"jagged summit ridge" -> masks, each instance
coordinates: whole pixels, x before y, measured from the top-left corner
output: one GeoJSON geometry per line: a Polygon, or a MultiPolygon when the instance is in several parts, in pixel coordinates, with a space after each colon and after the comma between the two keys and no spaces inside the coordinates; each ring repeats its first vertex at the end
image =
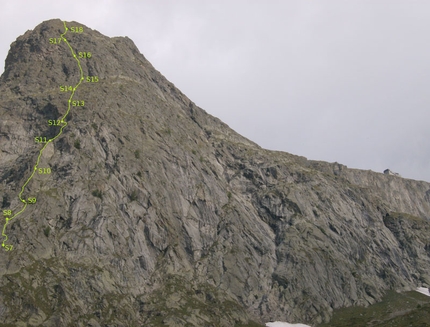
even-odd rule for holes
{"type": "MultiPolygon", "coordinates": [[[[91,57],[80,60],[85,78],[98,76],[98,82],[81,84],[72,98],[85,101],[85,105],[72,108],[63,134],[45,150],[39,165],[52,169],[50,175],[36,175],[27,186],[24,195],[37,197],[37,203],[7,226],[13,251],[0,251],[0,320],[10,324],[29,323],[44,326],[92,325],[201,326],[254,326],[270,320],[315,322],[328,319],[332,308],[348,305],[373,303],[388,289],[410,288],[430,283],[429,239],[430,185],[393,176],[349,169],[342,165],[311,161],[286,153],[265,150],[231,130],[228,126],[200,109],[151,66],[130,39],[107,37],[76,22],[66,22],[67,26],[83,27],[83,33],[66,33],[74,53],[91,52],[91,57]]],[[[67,47],[48,41],[64,32],[62,20],[50,20],[27,32],[12,44],[0,82],[0,198],[3,210],[19,207],[18,195],[29,174],[41,148],[34,138],[54,135],[56,130],[46,122],[62,116],[70,96],[60,91],[60,86],[77,85],[79,68],[67,47]]]]}

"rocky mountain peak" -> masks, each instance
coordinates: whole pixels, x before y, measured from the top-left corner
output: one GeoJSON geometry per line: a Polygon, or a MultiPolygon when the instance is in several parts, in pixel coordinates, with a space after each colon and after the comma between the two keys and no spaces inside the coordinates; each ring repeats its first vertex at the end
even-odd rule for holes
{"type": "Polygon", "coordinates": [[[238,134],[194,104],[148,62],[130,39],[122,37],[109,38],[79,23],[50,20],[25,33],[12,44],[0,82],[0,199],[5,222],[3,230],[3,249],[0,253],[0,320],[10,325],[55,326],[260,326],[268,320],[320,322],[328,320],[334,307],[374,303],[389,289],[407,289],[430,283],[430,244],[428,239],[430,210],[430,184],[372,172],[349,169],[343,165],[312,161],[286,153],[265,150],[238,134]]]}

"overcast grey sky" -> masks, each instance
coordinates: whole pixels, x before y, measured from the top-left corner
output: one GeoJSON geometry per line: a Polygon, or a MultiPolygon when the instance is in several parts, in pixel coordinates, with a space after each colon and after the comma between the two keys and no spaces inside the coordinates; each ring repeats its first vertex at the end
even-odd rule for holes
{"type": "Polygon", "coordinates": [[[195,103],[237,131],[265,148],[290,152],[310,159],[341,163],[353,168],[369,169],[380,172],[389,168],[405,177],[430,181],[430,69],[430,1],[399,0],[300,0],[268,1],[246,0],[213,1],[195,0],[145,1],[105,0],[42,1],[0,0],[0,57],[3,63],[10,45],[17,37],[45,20],[53,18],[78,21],[108,36],[129,36],[149,61],[195,103]]]}

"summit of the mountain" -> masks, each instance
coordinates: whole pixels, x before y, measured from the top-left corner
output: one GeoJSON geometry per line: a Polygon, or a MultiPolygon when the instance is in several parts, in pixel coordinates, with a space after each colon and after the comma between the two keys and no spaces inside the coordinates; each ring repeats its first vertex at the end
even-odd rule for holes
{"type": "Polygon", "coordinates": [[[20,196],[38,200],[8,222],[3,231],[12,250],[0,252],[0,321],[9,326],[259,326],[268,320],[315,322],[328,321],[334,308],[375,303],[390,289],[409,289],[430,284],[430,184],[374,172],[350,169],[340,164],[311,161],[288,153],[265,150],[233,131],[225,124],[198,107],[152,66],[128,37],[109,38],[79,23],[50,20],[19,37],[11,46],[0,82],[0,208],[17,214],[23,206],[20,196]],[[48,122],[61,120],[69,108],[64,128],[48,122]],[[48,174],[33,173],[35,166],[50,170],[48,174]],[[45,137],[52,142],[34,142],[45,137]]]}

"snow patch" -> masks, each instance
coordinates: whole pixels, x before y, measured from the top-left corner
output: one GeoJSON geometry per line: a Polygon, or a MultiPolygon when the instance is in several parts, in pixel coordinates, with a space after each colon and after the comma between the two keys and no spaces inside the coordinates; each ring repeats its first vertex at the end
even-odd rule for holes
{"type": "Polygon", "coordinates": [[[430,296],[430,293],[428,288],[420,287],[419,286],[416,290],[416,291],[428,296],[430,296]]]}
{"type": "Polygon", "coordinates": [[[277,322],[270,322],[266,323],[266,327],[311,327],[311,326],[303,324],[292,324],[284,322],[280,322],[276,321],[277,322]]]}

